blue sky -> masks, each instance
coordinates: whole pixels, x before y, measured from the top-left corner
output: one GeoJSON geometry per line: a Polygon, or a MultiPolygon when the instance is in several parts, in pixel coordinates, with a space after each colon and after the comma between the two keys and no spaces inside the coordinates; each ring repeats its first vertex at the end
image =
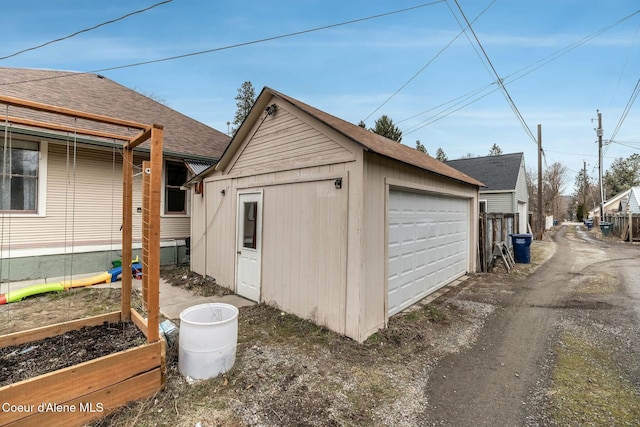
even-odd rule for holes
{"type": "MultiPolygon", "coordinates": [[[[524,152],[528,169],[537,169],[536,144],[512,111],[472,33],[460,35],[464,19],[455,1],[307,0],[254,1],[244,0],[174,0],[150,10],[57,43],[0,61],[0,66],[53,69],[83,72],[96,71],[126,86],[165,100],[169,106],[225,133],[234,116],[236,92],[244,81],[251,81],[258,92],[266,85],[355,124],[364,119],[370,127],[379,116],[386,113],[403,130],[403,143],[413,146],[419,139],[433,156],[440,146],[451,160],[471,154],[485,156],[495,142],[505,153],[524,152]],[[294,36],[152,64],[109,70],[115,67],[230,46],[378,15],[417,6],[412,10],[294,36]]],[[[640,79],[640,12],[640,4],[634,0],[457,0],[498,75],[504,80],[508,93],[534,136],[540,123],[547,165],[559,161],[569,168],[569,182],[564,193],[573,192],[573,179],[586,160],[589,174],[597,178],[596,109],[602,112],[605,141],[611,138],[640,79]]],[[[4,5],[4,39],[0,51],[3,56],[53,40],[152,5],[161,0],[95,2],[83,0],[24,0],[4,5]]],[[[626,157],[640,150],[640,105],[633,105],[612,143],[605,146],[604,170],[617,157],[626,157]]]]}

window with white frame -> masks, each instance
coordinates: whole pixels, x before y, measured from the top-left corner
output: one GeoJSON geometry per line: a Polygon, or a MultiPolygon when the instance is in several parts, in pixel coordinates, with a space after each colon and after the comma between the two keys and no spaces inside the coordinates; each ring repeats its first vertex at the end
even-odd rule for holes
{"type": "Polygon", "coordinates": [[[0,146],[0,211],[15,213],[36,213],[38,209],[38,186],[40,168],[39,164],[40,158],[39,143],[30,141],[19,141],[13,140],[8,146],[0,146]]]}
{"type": "Polygon", "coordinates": [[[165,164],[165,177],[164,212],[166,214],[187,214],[187,191],[180,188],[188,179],[188,172],[185,163],[168,161],[165,164]]]}
{"type": "Polygon", "coordinates": [[[480,200],[479,203],[479,212],[482,213],[487,213],[487,200],[480,200]]]}

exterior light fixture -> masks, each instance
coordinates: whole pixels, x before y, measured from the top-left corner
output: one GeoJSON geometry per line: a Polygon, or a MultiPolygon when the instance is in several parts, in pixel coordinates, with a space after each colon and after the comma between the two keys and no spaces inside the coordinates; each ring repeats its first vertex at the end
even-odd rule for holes
{"type": "Polygon", "coordinates": [[[276,103],[272,104],[265,109],[265,111],[267,114],[268,115],[272,115],[276,112],[277,108],[276,103]]]}
{"type": "Polygon", "coordinates": [[[343,179],[339,178],[335,180],[334,185],[336,189],[341,189],[342,187],[342,180],[343,179]]]}

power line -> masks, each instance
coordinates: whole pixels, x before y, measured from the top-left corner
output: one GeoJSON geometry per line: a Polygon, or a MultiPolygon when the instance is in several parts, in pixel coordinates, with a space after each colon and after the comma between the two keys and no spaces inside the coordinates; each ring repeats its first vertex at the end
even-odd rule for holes
{"type": "MultiPolygon", "coordinates": [[[[423,121],[421,125],[415,126],[408,131],[404,132],[404,136],[410,134],[431,124],[440,120],[454,113],[463,109],[469,105],[476,102],[493,93],[500,89],[496,88],[495,89],[464,104],[458,108],[449,111],[445,110],[423,121]]],[[[465,100],[470,98],[470,96],[458,102],[448,109],[450,109],[459,104],[465,100]]],[[[493,82],[490,86],[494,85],[493,82]]]]}
{"type": "Polygon", "coordinates": [[[124,15],[118,18],[110,20],[82,30],[80,30],[69,35],[46,42],[39,45],[21,50],[12,54],[0,57],[0,60],[3,60],[14,57],[23,53],[39,49],[48,45],[69,39],[83,33],[91,31],[96,29],[122,20],[134,15],[142,13],[162,5],[172,2],[174,0],[166,0],[161,2],[160,2],[143,9],[138,10],[124,15]]]}
{"type": "Polygon", "coordinates": [[[629,112],[640,92],[640,78],[636,84],[619,120],[609,140],[614,140],[629,112]]]}
{"type": "Polygon", "coordinates": [[[511,108],[527,133],[533,142],[537,144],[537,140],[530,129],[514,102],[506,88],[501,77],[499,75],[471,25],[466,16],[463,10],[459,4],[458,0],[454,0],[468,27],[475,39],[477,43],[495,76],[498,84],[511,108]]]}
{"type": "MultiPolygon", "coordinates": [[[[640,9],[632,13],[599,30],[568,46],[541,59],[502,79],[502,84],[507,85],[521,79],[549,63],[559,58],[585,44],[600,35],[624,22],[640,13],[640,9]]],[[[425,127],[476,102],[499,89],[494,89],[488,93],[480,96],[459,108],[446,113],[446,109],[441,113],[439,118],[437,114],[421,122],[422,126],[416,125],[413,130],[403,132],[405,135],[409,134],[425,127]]],[[[449,101],[405,119],[399,121],[399,123],[421,115],[466,96],[466,94],[451,101],[449,101]]],[[[476,93],[482,92],[486,87],[477,90],[476,93]]]]}
{"type": "Polygon", "coordinates": [[[314,28],[260,39],[205,50],[151,60],[111,67],[80,73],[70,73],[66,75],[61,75],[43,78],[12,82],[0,83],[0,86],[27,83],[38,81],[67,77],[79,74],[94,74],[102,72],[116,70],[169,61],[232,49],[296,36],[338,27],[398,14],[434,5],[447,0],[437,0],[432,2],[375,15],[314,28]]]}
{"type": "MultiPolygon", "coordinates": [[[[410,78],[402,85],[391,95],[367,116],[362,120],[364,121],[368,120],[370,117],[378,111],[416,78],[447,49],[462,35],[465,34],[465,28],[461,28],[463,29],[448,43],[439,51],[410,78]]],[[[474,22],[481,16],[494,4],[496,0],[494,0],[471,22],[474,22]]],[[[448,5],[448,2],[445,3],[448,5]]]]}

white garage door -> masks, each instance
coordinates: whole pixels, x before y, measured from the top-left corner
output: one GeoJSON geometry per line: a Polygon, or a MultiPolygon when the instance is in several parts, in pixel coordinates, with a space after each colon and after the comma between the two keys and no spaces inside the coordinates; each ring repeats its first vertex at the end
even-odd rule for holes
{"type": "Polygon", "coordinates": [[[388,240],[388,312],[390,316],[417,302],[426,296],[466,273],[469,263],[469,204],[467,199],[431,194],[424,194],[395,190],[390,190],[389,196],[388,219],[389,223],[388,240]]]}

